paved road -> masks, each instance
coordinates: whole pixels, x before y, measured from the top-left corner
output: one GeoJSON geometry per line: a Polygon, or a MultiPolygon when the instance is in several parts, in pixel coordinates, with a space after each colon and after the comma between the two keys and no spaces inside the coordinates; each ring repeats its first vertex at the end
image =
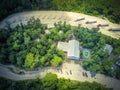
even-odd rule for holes
{"type": "MultiPolygon", "coordinates": [[[[91,78],[90,72],[89,71],[85,71],[79,64],[75,64],[72,62],[70,63],[63,63],[62,68],[61,66],[61,70],[56,70],[55,68],[51,67],[47,67],[42,69],[38,69],[38,71],[25,71],[25,74],[20,75],[20,74],[13,73],[10,69],[9,67],[11,66],[9,66],[0,64],[0,77],[2,77],[13,80],[26,80],[30,79],[41,78],[45,76],[47,74],[45,73],[51,72],[55,74],[57,74],[58,78],[62,78],[60,77],[68,79],[75,80],[83,82],[86,81],[91,82],[95,81],[102,84],[107,86],[108,87],[114,88],[114,90],[120,90],[120,80],[119,80],[112,78],[109,77],[101,74],[97,74],[96,76],[96,80],[95,78],[91,78]],[[88,77],[84,77],[82,74],[82,72],[86,72],[88,75],[88,77]],[[71,71],[72,74],[70,74],[70,69],[71,71]],[[62,74],[61,72],[62,69],[62,74]]],[[[16,68],[17,67],[12,66],[13,67],[14,67],[15,70],[16,68]]]]}
{"type": "Polygon", "coordinates": [[[27,12],[24,12],[13,14],[9,16],[2,21],[0,23],[0,28],[2,28],[6,26],[6,22],[10,22],[10,26],[13,28],[17,25],[21,23],[26,24],[26,23],[30,18],[31,17],[39,18],[40,19],[42,23],[46,24],[50,23],[54,23],[60,21],[67,21],[65,22],[73,26],[78,26],[78,24],[80,24],[84,27],[86,27],[90,29],[92,28],[96,28],[97,24],[100,24],[109,23],[109,26],[105,27],[101,27],[100,29],[100,33],[101,32],[106,35],[110,36],[114,38],[118,38],[116,39],[120,38],[120,31],[118,32],[112,32],[107,30],[110,28],[119,27],[120,29],[120,24],[116,24],[112,23],[107,20],[104,20],[100,18],[93,16],[91,16],[79,13],[68,12],[60,11],[31,11],[27,12]],[[98,23],[89,24],[85,24],[86,21],[90,21],[92,20],[96,20],[97,22],[98,23]],[[85,17],[85,20],[79,21],[78,22],[74,22],[74,20],[79,18],[81,17],[85,17]]]}
{"type": "Polygon", "coordinates": [[[32,74],[28,74],[22,75],[16,74],[10,71],[11,70],[6,67],[2,66],[0,66],[0,76],[8,79],[15,80],[21,80],[34,79],[37,77],[39,77],[39,73],[32,74]]]}

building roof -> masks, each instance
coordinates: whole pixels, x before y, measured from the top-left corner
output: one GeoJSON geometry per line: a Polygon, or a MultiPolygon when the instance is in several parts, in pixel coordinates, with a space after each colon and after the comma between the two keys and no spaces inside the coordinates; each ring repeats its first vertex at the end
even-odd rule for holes
{"type": "Polygon", "coordinates": [[[52,23],[48,24],[47,23],[47,28],[50,29],[50,28],[54,28],[56,26],[52,23]]]}
{"type": "Polygon", "coordinates": [[[70,40],[69,43],[68,56],[67,54],[68,57],[71,56],[78,58],[80,58],[80,54],[79,56],[80,52],[79,47],[79,42],[76,40],[70,40]]]}
{"type": "Polygon", "coordinates": [[[46,35],[47,34],[48,34],[52,33],[48,30],[45,30],[46,35]]]}
{"type": "Polygon", "coordinates": [[[69,47],[68,48],[69,44],[70,43],[62,42],[58,42],[57,48],[66,52],[67,52],[69,47]]]}
{"type": "Polygon", "coordinates": [[[110,55],[113,49],[113,47],[111,45],[107,44],[106,45],[104,48],[104,51],[107,51],[109,55],[110,55]]]}
{"type": "Polygon", "coordinates": [[[68,43],[64,42],[58,42],[57,48],[66,52],[67,52],[67,57],[70,58],[68,59],[73,58],[78,60],[80,57],[79,43],[77,40],[70,40],[68,43]]]}

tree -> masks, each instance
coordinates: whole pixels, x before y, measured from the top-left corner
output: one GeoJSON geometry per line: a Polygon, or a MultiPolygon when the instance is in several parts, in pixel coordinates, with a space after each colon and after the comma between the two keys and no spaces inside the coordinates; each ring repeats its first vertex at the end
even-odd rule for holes
{"type": "Polygon", "coordinates": [[[114,54],[119,55],[120,55],[120,47],[115,47],[114,54]]]}
{"type": "Polygon", "coordinates": [[[43,88],[46,90],[55,90],[57,82],[58,78],[57,80],[57,75],[55,74],[49,73],[48,72],[44,78],[41,79],[43,80],[41,80],[43,84],[43,88]]]}
{"type": "Polygon", "coordinates": [[[33,69],[35,65],[34,60],[34,54],[32,53],[28,53],[26,56],[25,60],[24,67],[28,68],[33,69]]]}
{"type": "Polygon", "coordinates": [[[103,68],[100,66],[102,65],[96,64],[95,63],[90,66],[90,70],[96,72],[103,72],[103,68]]]}
{"type": "Polygon", "coordinates": [[[24,33],[24,44],[27,45],[28,45],[30,41],[30,37],[26,35],[28,34],[24,33]]]}
{"type": "Polygon", "coordinates": [[[61,62],[62,64],[62,58],[56,55],[54,55],[54,57],[51,62],[52,66],[58,66],[61,62]]]}
{"type": "Polygon", "coordinates": [[[92,60],[85,60],[84,62],[83,60],[83,65],[82,66],[86,69],[88,70],[91,64],[92,64],[92,60]]]}
{"type": "Polygon", "coordinates": [[[120,68],[118,68],[116,72],[116,78],[120,79],[120,68]]]}

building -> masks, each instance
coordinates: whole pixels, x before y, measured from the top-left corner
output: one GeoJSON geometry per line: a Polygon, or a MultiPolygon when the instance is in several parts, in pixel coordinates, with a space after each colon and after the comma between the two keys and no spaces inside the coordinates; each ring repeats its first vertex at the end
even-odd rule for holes
{"type": "Polygon", "coordinates": [[[47,28],[50,29],[55,27],[55,26],[52,22],[51,24],[47,24],[47,28]]]}
{"type": "Polygon", "coordinates": [[[50,34],[51,32],[49,30],[45,30],[45,34],[50,34]]]}
{"type": "Polygon", "coordinates": [[[64,42],[58,42],[57,48],[60,50],[63,50],[64,52],[68,52],[69,44],[70,43],[64,42]]]}
{"type": "Polygon", "coordinates": [[[70,40],[69,43],[69,47],[67,57],[69,59],[75,60],[79,60],[80,58],[80,53],[79,46],[79,42],[76,40],[70,40]]]}
{"type": "Polygon", "coordinates": [[[68,43],[64,42],[58,42],[57,48],[60,50],[64,50],[62,51],[67,52],[67,58],[70,60],[79,60],[80,58],[80,52],[79,45],[79,41],[75,40],[70,40],[68,43]]]}
{"type": "Polygon", "coordinates": [[[107,51],[109,55],[110,55],[113,49],[113,47],[111,45],[107,44],[106,45],[104,48],[104,51],[107,51]]]}
{"type": "Polygon", "coordinates": [[[63,33],[62,29],[61,31],[60,29],[59,34],[63,33]]]}
{"type": "Polygon", "coordinates": [[[90,49],[83,48],[83,59],[90,59],[90,55],[91,57],[90,53],[90,49]]]}
{"type": "Polygon", "coordinates": [[[39,42],[41,40],[38,38],[36,38],[35,41],[39,42]]]}

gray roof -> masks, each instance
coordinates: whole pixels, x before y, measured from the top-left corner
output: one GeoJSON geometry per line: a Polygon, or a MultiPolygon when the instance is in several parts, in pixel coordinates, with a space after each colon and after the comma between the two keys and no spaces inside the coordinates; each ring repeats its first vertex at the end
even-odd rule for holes
{"type": "Polygon", "coordinates": [[[75,57],[79,59],[80,57],[79,53],[80,54],[79,46],[79,42],[76,40],[70,40],[69,43],[68,56],[67,54],[68,58],[70,56],[75,57]]]}
{"type": "Polygon", "coordinates": [[[52,33],[48,30],[45,30],[46,35],[47,34],[48,34],[52,33]]]}
{"type": "Polygon", "coordinates": [[[47,24],[47,27],[48,29],[53,28],[55,27],[54,23],[49,23],[51,24],[47,24]]]}
{"type": "Polygon", "coordinates": [[[69,49],[68,45],[69,47],[69,43],[65,42],[58,42],[57,48],[60,50],[62,50],[66,52],[68,52],[68,47],[69,49]]]}
{"type": "Polygon", "coordinates": [[[74,59],[79,60],[80,56],[79,43],[79,41],[75,40],[70,40],[68,43],[64,42],[58,42],[57,48],[66,52],[67,52],[67,58],[70,59],[74,59]]]}
{"type": "Polygon", "coordinates": [[[104,48],[104,51],[107,51],[109,55],[110,55],[113,49],[113,47],[111,45],[107,44],[106,45],[104,48]]]}

